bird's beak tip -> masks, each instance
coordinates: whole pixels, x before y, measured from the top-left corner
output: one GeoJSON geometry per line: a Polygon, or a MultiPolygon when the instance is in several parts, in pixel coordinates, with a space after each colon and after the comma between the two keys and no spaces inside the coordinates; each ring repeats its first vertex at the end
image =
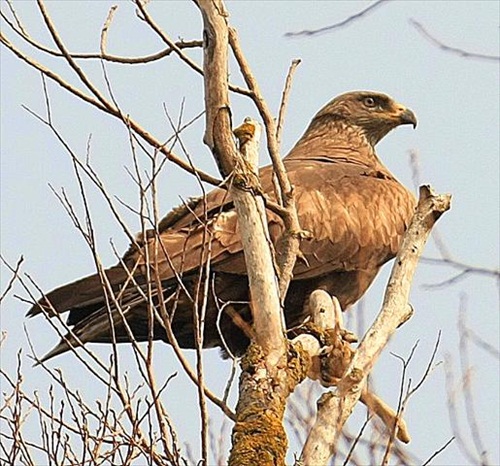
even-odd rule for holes
{"type": "Polygon", "coordinates": [[[417,128],[417,120],[416,116],[412,110],[405,108],[399,116],[399,117],[401,124],[411,124],[415,130],[416,126],[417,128]]]}

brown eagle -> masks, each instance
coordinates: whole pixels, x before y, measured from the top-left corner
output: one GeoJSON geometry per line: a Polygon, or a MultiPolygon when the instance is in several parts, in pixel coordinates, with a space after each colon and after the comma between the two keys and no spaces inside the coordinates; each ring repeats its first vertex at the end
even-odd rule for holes
{"type": "MultiPolygon", "coordinates": [[[[374,147],[389,131],[400,125],[417,123],[414,113],[385,94],[367,91],[344,93],[332,100],[315,115],[306,131],[283,161],[295,193],[300,226],[311,234],[301,240],[301,258],[297,261],[283,306],[287,327],[298,325],[305,317],[305,304],[312,290],[322,288],[338,298],[344,310],[362,297],[384,263],[395,256],[415,208],[415,198],[380,161],[374,147]]],[[[69,334],[44,359],[54,356],[69,349],[87,342],[127,342],[131,331],[137,341],[148,341],[151,324],[153,338],[169,342],[161,318],[149,319],[151,309],[160,302],[166,307],[176,339],[181,347],[194,348],[193,315],[199,295],[200,273],[205,274],[209,283],[204,324],[204,347],[220,346],[240,355],[248,344],[248,325],[251,321],[248,283],[237,218],[230,196],[224,189],[214,189],[203,198],[195,199],[169,213],[159,224],[159,234],[149,234],[137,240],[118,265],[106,270],[107,292],[99,275],[89,276],[50,292],[30,309],[28,316],[38,315],[44,307],[50,315],[69,311],[68,323],[74,335],[69,334]],[[210,267],[204,267],[208,257],[207,250],[210,254],[210,267]]],[[[270,211],[266,211],[272,243],[277,244],[284,230],[282,220],[270,211]]],[[[263,191],[273,199],[272,166],[260,169],[260,179],[263,191]]]]}

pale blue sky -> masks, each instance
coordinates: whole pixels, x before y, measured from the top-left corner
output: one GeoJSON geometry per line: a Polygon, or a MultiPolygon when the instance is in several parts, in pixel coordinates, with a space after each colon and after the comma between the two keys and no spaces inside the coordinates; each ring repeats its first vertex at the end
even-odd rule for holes
{"type": "MultiPolygon", "coordinates": [[[[453,209],[439,221],[438,228],[452,255],[463,263],[491,268],[499,267],[499,123],[498,62],[465,59],[434,47],[408,23],[413,17],[444,43],[473,52],[495,55],[499,54],[499,3],[493,1],[389,2],[365,18],[342,29],[316,37],[291,39],[284,37],[285,32],[321,27],[341,20],[370,4],[364,1],[270,2],[228,1],[231,24],[238,29],[243,48],[271,108],[277,109],[286,72],[293,58],[303,59],[294,80],[284,134],[283,155],[294,144],[315,112],[337,94],[354,89],[371,89],[386,92],[415,111],[420,121],[416,131],[404,127],[389,135],[378,147],[380,157],[407,186],[412,186],[408,155],[410,148],[419,151],[422,179],[438,191],[453,193],[453,209]]],[[[70,159],[48,129],[21,108],[21,104],[43,113],[44,103],[40,76],[1,48],[1,252],[13,264],[22,253],[24,268],[45,291],[93,272],[93,261],[84,243],[48,186],[63,187],[78,204],[78,192],[70,159]]],[[[467,295],[467,324],[487,342],[499,348],[498,286],[492,278],[472,276],[448,288],[432,291],[423,288],[424,284],[440,282],[456,274],[454,269],[420,264],[411,296],[416,315],[399,331],[376,366],[375,379],[378,392],[391,406],[397,406],[400,366],[388,350],[406,357],[417,339],[421,341],[409,374],[416,380],[422,375],[439,329],[443,334],[438,359],[448,354],[459,369],[457,322],[460,294],[467,295]]],[[[152,65],[107,67],[119,105],[161,140],[171,132],[161,104],[165,103],[175,117],[184,98],[186,120],[203,110],[202,80],[172,56],[152,65]]],[[[137,206],[137,192],[123,166],[132,166],[126,132],[118,123],[49,84],[55,124],[77,153],[84,156],[88,136],[92,133],[92,160],[111,193],[137,206]]],[[[413,440],[408,448],[420,458],[425,459],[452,436],[448,417],[444,367],[440,365],[410,403],[406,418],[413,440]]],[[[2,305],[1,328],[9,333],[2,354],[2,366],[12,372],[18,348],[25,348],[25,389],[46,392],[50,381],[41,368],[31,368],[23,327],[26,323],[39,356],[55,344],[57,337],[42,318],[26,322],[24,316],[28,306],[10,296],[2,305]]],[[[491,464],[499,464],[499,361],[472,345],[473,385],[480,429],[491,464]]],[[[70,51],[98,51],[100,29],[112,1],[59,1],[46,4],[70,51]]],[[[119,8],[109,35],[108,51],[122,55],[143,55],[162,49],[161,43],[135,16],[130,2],[118,2],[119,8]]],[[[148,9],[171,38],[199,39],[201,23],[197,9],[189,2],[153,1],[148,9]]],[[[197,406],[194,387],[180,374],[171,384],[166,402],[181,438],[197,446],[197,406]]],[[[100,254],[105,265],[115,263],[110,238],[121,253],[129,243],[94,189],[89,188],[100,254]]],[[[200,193],[193,179],[172,167],[161,183],[161,213],[165,213],[183,197],[200,193]]],[[[63,370],[68,381],[92,399],[100,393],[88,376],[84,378],[72,355],[63,355],[49,363],[63,370]]],[[[197,164],[215,173],[214,163],[202,143],[203,121],[187,130],[184,141],[197,164]]],[[[34,37],[52,46],[34,2],[13,1],[21,17],[34,37]]],[[[206,355],[208,384],[217,392],[230,368],[213,350],[206,355]]],[[[378,311],[388,268],[368,293],[366,324],[378,311]]],[[[158,373],[167,375],[179,370],[169,347],[157,345],[158,373]]],[[[247,98],[232,96],[233,122],[257,115],[247,98]]],[[[456,445],[452,445],[432,464],[443,465],[471,464],[456,445]]],[[[76,78],[59,59],[42,59],[76,84],[76,78]]],[[[99,63],[89,62],[85,65],[96,82],[103,84],[99,63]]],[[[140,228],[137,218],[122,210],[133,232],[140,228]]],[[[424,255],[436,258],[437,250],[431,242],[424,255]]],[[[468,436],[463,408],[459,408],[464,436],[468,436]]],[[[242,82],[234,65],[230,74],[235,83],[242,82]]],[[[10,277],[2,267],[2,289],[10,277]]],[[[189,55],[200,62],[202,52],[194,50],[189,55]]],[[[123,346],[124,361],[131,352],[123,346]]],[[[262,150],[262,165],[269,162],[262,150]]],[[[216,424],[221,417],[212,410],[216,424]]],[[[43,56],[30,50],[38,60],[43,56]]]]}

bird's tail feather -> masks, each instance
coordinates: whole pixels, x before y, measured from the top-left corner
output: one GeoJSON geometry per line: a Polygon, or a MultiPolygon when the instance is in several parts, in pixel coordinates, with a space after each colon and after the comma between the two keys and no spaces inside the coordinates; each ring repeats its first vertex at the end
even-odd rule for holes
{"type": "Polygon", "coordinates": [[[44,362],[56,356],[72,349],[80,347],[89,342],[103,342],[110,343],[114,342],[118,343],[126,341],[131,341],[129,334],[132,330],[125,327],[129,314],[133,314],[133,306],[128,305],[123,308],[119,307],[111,307],[107,310],[102,308],[97,311],[91,313],[85,318],[76,323],[74,327],[63,336],[57,345],[40,359],[37,364],[44,362]]]}
{"type": "MultiPolygon", "coordinates": [[[[83,309],[87,307],[91,308],[101,306],[105,299],[105,284],[103,284],[103,280],[99,274],[94,274],[58,288],[52,291],[43,297],[31,307],[27,314],[30,317],[46,312],[50,317],[74,309],[83,309]]],[[[111,287],[115,287],[127,281],[130,274],[122,266],[118,265],[105,271],[106,278],[111,287]]]]}
{"type": "MultiPolygon", "coordinates": [[[[54,290],[38,301],[28,312],[29,317],[44,312],[51,317],[69,310],[70,314],[66,324],[73,327],[61,339],[58,345],[40,359],[39,363],[46,361],[57,355],[90,342],[118,343],[131,340],[130,332],[135,333],[128,325],[139,330],[138,340],[141,341],[148,337],[147,322],[141,321],[147,318],[147,313],[136,312],[144,301],[143,296],[146,292],[144,283],[139,284],[140,278],[134,277],[122,267],[116,266],[105,271],[106,279],[111,287],[111,294],[99,274],[89,276],[54,290]],[[133,322],[127,324],[130,318],[133,322]]],[[[152,289],[150,293],[156,296],[156,290],[152,289]]]]}

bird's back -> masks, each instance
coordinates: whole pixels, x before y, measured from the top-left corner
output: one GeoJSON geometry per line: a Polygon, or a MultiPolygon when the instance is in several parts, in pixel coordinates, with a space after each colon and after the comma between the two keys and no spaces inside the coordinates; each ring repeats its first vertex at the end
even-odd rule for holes
{"type": "MultiPolygon", "coordinates": [[[[300,225],[305,232],[284,307],[285,316],[289,325],[294,325],[303,318],[309,294],[316,288],[324,289],[337,297],[344,309],[354,303],[364,294],[383,264],[396,254],[415,207],[415,197],[398,182],[377,157],[371,140],[376,141],[394,126],[417,122],[412,113],[388,100],[381,109],[381,126],[370,136],[373,124],[368,111],[367,128],[347,123],[327,106],[319,112],[304,135],[283,161],[293,187],[300,225]],[[393,120],[386,120],[385,111],[393,120]]],[[[235,323],[234,314],[251,325],[251,315],[248,307],[249,293],[237,216],[228,191],[215,189],[202,198],[191,201],[169,213],[160,223],[157,230],[138,238],[118,265],[108,270],[105,275],[106,287],[102,283],[102,275],[94,275],[54,290],[30,310],[31,315],[39,313],[44,306],[54,314],[70,310],[69,322],[82,342],[89,341],[111,342],[113,338],[109,328],[109,310],[115,325],[115,341],[128,341],[130,328],[137,340],[148,339],[148,301],[158,306],[162,302],[173,316],[171,323],[179,345],[193,348],[193,308],[198,299],[200,270],[210,283],[205,322],[205,346],[222,345],[221,332],[232,350],[242,352],[248,341],[244,326],[235,323]],[[129,329],[122,323],[124,309],[129,329]],[[151,302],[147,296],[148,290],[153,293],[151,302]],[[210,271],[204,266],[210,262],[210,271]]],[[[352,93],[341,96],[329,104],[335,110],[339,105],[343,113],[351,105],[356,118],[365,111],[363,99],[386,99],[382,94],[367,98],[364,93],[352,93]]],[[[285,226],[279,217],[268,209],[267,216],[272,243],[278,247],[285,226]]],[[[270,199],[275,199],[272,167],[265,167],[259,171],[262,190],[270,199]]],[[[154,338],[167,339],[163,325],[155,321],[154,338]]],[[[62,342],[50,356],[69,349],[67,343],[62,342]]]]}

